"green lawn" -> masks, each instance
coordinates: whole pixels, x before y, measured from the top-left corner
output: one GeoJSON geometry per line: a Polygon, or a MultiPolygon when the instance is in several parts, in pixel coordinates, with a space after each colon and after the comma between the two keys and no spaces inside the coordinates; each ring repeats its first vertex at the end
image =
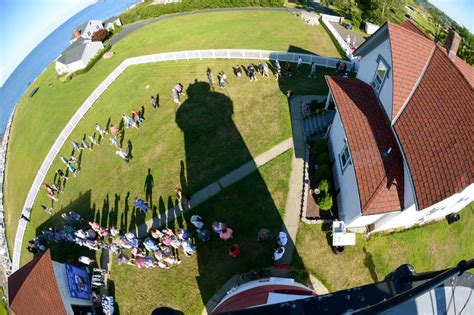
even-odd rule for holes
{"type": "MultiPolygon", "coordinates": [[[[130,204],[135,196],[145,197],[144,185],[149,168],[154,179],[153,200],[154,205],[163,203],[167,205],[174,194],[174,187],[181,186],[189,195],[199,190],[291,136],[291,130],[286,91],[290,89],[299,94],[323,94],[327,92],[321,68],[319,80],[308,79],[306,72],[300,77],[283,78],[279,81],[272,78],[251,82],[245,78],[238,79],[229,74],[230,84],[223,90],[218,88],[213,92],[209,90],[205,72],[209,65],[217,72],[224,69],[231,73],[231,66],[241,62],[235,61],[214,61],[211,65],[205,61],[176,62],[141,65],[129,68],[104,94],[78,125],[58,154],[68,157],[72,151],[71,140],[81,141],[84,136],[94,134],[97,121],[104,127],[108,124],[119,125],[121,115],[144,106],[145,120],[140,129],[124,129],[122,144],[124,151],[131,151],[132,159],[127,165],[117,156],[107,137],[91,151],[87,150],[75,155],[82,161],[77,179],[71,175],[65,186],[64,192],[54,206],[55,212],[73,209],[91,215],[102,209],[115,208],[115,224],[120,224],[124,229],[133,228],[153,216],[135,218],[127,222],[118,221],[124,211],[113,206],[116,194],[123,202],[127,195],[130,204]],[[182,82],[188,92],[179,108],[171,101],[170,92],[175,82],[182,82]],[[150,94],[160,94],[160,108],[154,111],[149,101],[150,94]]],[[[31,221],[25,234],[25,240],[32,239],[40,230],[57,221],[57,214],[51,221],[48,215],[41,210],[40,204],[48,205],[52,202],[46,195],[46,190],[42,189],[39,193],[33,208],[31,221]]],[[[46,177],[48,184],[54,180],[56,169],[65,167],[58,157],[46,177]]],[[[30,257],[24,248],[22,263],[29,261],[30,257]]],[[[105,219],[103,225],[112,224],[105,219]]]]}
{"type": "MultiPolygon", "coordinates": [[[[208,13],[175,18],[151,24],[134,32],[112,47],[115,54],[113,58],[99,61],[87,74],[76,77],[66,82],[59,82],[53,65],[47,68],[25,93],[17,108],[12,128],[7,159],[5,186],[5,198],[7,233],[11,251],[17,224],[17,221],[25,199],[35,175],[48,151],[60,132],[76,110],[104,78],[119,65],[122,60],[129,57],[170,51],[217,48],[240,48],[303,52],[307,51],[326,56],[340,57],[329,37],[321,26],[310,27],[290,13],[282,12],[254,11],[236,12],[208,13]],[[31,99],[26,97],[34,87],[39,87],[38,93],[31,99]]],[[[139,99],[133,105],[123,100],[109,106],[137,106],[149,103],[147,91],[141,90],[139,99]]],[[[170,76],[168,82],[159,87],[166,90],[163,100],[168,101],[170,86],[176,80],[184,80],[182,76],[170,76]]],[[[118,88],[124,94],[139,92],[145,84],[130,89],[118,88]]],[[[255,93],[266,95],[266,90],[255,89],[255,93]]],[[[120,112],[114,112],[114,117],[116,121],[120,112]]],[[[108,116],[100,119],[103,124],[107,120],[108,116]]],[[[213,67],[214,61],[205,61],[213,67]]],[[[198,73],[202,78],[202,70],[198,73]]]]}
{"type": "Polygon", "coordinates": [[[297,248],[306,269],[320,279],[330,291],[334,291],[362,285],[382,280],[399,266],[406,263],[412,264],[417,272],[432,271],[454,266],[461,260],[473,258],[474,248],[474,230],[472,226],[474,222],[474,204],[471,204],[460,213],[462,219],[454,224],[448,225],[446,221],[435,223],[401,232],[389,234],[378,234],[373,236],[368,240],[362,236],[358,236],[356,246],[347,246],[342,254],[338,255],[333,254],[328,243],[329,239],[328,232],[330,226],[300,224],[297,237],[297,248]]]}

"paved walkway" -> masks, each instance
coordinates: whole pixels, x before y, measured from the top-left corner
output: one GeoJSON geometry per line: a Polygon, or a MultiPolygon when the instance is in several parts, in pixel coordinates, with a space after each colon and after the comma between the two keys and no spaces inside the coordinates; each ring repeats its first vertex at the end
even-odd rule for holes
{"type": "MultiPolygon", "coordinates": [[[[289,138],[256,157],[252,160],[205,187],[191,196],[192,207],[195,207],[219,193],[225,188],[239,181],[270,161],[274,159],[294,146],[291,138],[289,138]]],[[[183,212],[177,205],[173,208],[169,209],[165,213],[151,219],[139,226],[131,229],[130,231],[141,237],[146,236],[149,230],[163,226],[181,216],[188,208],[183,208],[183,212]]]]}
{"type": "Polygon", "coordinates": [[[295,246],[297,232],[299,224],[303,201],[304,167],[306,152],[303,131],[303,119],[301,109],[302,98],[297,96],[290,99],[290,104],[291,120],[293,135],[293,142],[294,152],[292,160],[292,169],[289,184],[289,191],[285,209],[285,213],[283,230],[286,230],[288,237],[288,243],[287,243],[284,256],[278,262],[279,265],[291,264],[293,257],[295,246]]]}

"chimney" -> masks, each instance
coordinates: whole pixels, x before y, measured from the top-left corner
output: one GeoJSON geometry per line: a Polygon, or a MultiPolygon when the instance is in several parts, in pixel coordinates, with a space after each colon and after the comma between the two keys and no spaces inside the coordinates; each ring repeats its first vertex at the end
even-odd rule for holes
{"type": "Polygon", "coordinates": [[[447,38],[446,43],[446,47],[448,51],[448,55],[450,59],[454,62],[456,58],[457,51],[459,47],[461,41],[461,37],[460,36],[453,28],[449,29],[447,38]]]}

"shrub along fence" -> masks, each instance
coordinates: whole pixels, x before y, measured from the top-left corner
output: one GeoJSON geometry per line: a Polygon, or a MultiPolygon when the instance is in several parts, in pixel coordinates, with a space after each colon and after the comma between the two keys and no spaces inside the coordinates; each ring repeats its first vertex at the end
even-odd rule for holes
{"type": "MultiPolygon", "coordinates": [[[[338,62],[343,62],[347,64],[348,69],[352,66],[352,62],[340,61],[337,59],[307,54],[259,50],[231,49],[221,49],[219,50],[202,50],[186,51],[163,53],[136,57],[125,59],[92,93],[84,102],[66,125],[54,143],[44,160],[36,176],[27,196],[25,203],[22,210],[22,215],[29,218],[37,194],[51,165],[71,133],[86,113],[111,84],[117,79],[126,68],[133,65],[169,61],[199,59],[239,59],[262,60],[278,60],[284,62],[297,62],[299,55],[305,64],[309,64],[313,62],[319,66],[335,68],[338,62]]],[[[16,271],[19,267],[21,251],[24,233],[28,222],[20,219],[17,230],[14,245],[12,271],[16,271]]]]}
{"type": "Polygon", "coordinates": [[[152,5],[150,1],[146,1],[125,12],[120,15],[120,18],[123,24],[128,24],[142,20],[158,17],[162,15],[193,11],[206,9],[221,8],[246,7],[284,7],[284,0],[183,0],[182,2],[166,4],[164,5],[152,5]]]}

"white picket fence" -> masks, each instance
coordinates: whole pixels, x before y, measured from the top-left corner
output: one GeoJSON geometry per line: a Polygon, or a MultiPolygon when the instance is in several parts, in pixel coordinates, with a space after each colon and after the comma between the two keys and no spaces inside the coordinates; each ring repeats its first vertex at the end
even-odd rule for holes
{"type": "MultiPolygon", "coordinates": [[[[301,56],[303,63],[308,64],[314,63],[319,66],[335,68],[338,61],[337,59],[306,54],[260,50],[232,49],[213,49],[209,50],[202,50],[184,51],[164,53],[134,57],[126,59],[97,87],[81,106],[66,125],[52,146],[38,171],[28,194],[22,210],[22,215],[29,218],[35,199],[47,173],[51,165],[71,133],[79,122],[98,99],[105,91],[122,73],[128,67],[134,65],[158,62],[198,59],[240,59],[263,60],[277,60],[282,61],[297,62],[299,56],[301,56]]],[[[19,267],[24,234],[28,222],[21,218],[16,233],[13,255],[12,272],[16,271],[19,267]]],[[[349,70],[352,66],[352,62],[342,61],[346,63],[349,70]]]]}
{"type": "Polygon", "coordinates": [[[350,60],[354,59],[352,52],[352,48],[348,45],[346,41],[337,31],[334,27],[331,22],[338,22],[340,21],[340,17],[331,16],[329,15],[322,15],[322,20],[325,25],[334,37],[343,51],[344,51],[346,55],[350,60]]]}

